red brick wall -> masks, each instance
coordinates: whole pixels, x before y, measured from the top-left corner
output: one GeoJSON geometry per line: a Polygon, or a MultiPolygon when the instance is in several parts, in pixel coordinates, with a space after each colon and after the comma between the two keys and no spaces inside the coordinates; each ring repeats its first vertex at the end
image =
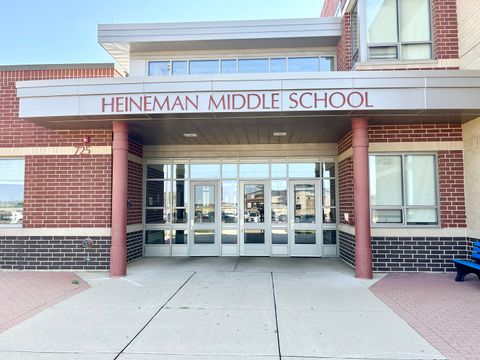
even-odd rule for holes
{"type": "Polygon", "coordinates": [[[418,124],[413,125],[369,125],[369,142],[395,142],[442,141],[462,141],[462,129],[461,124],[418,124]]]}
{"type": "Polygon", "coordinates": [[[111,221],[111,177],[112,172],[110,155],[100,155],[92,156],[88,155],[74,156],[64,155],[42,156],[27,156],[25,160],[25,176],[24,227],[110,227],[111,221]]]}
{"type": "Polygon", "coordinates": [[[352,59],[351,26],[351,18],[350,13],[346,13],[342,20],[342,35],[337,46],[337,71],[347,71],[351,70],[352,66],[352,59]]]}
{"type": "MultiPolygon", "coordinates": [[[[466,227],[466,215],[464,185],[463,151],[437,151],[438,163],[440,203],[440,221],[441,227],[466,227]]],[[[462,129],[460,124],[420,124],[416,125],[369,125],[369,139],[370,143],[407,142],[458,141],[462,141],[462,129]]],[[[354,224],[353,169],[352,157],[339,163],[339,189],[340,197],[339,202],[340,222],[347,223],[343,217],[343,213],[349,213],[349,223],[354,224]]],[[[351,131],[338,142],[338,154],[342,153],[351,147],[351,131]]]]}
{"type": "Polygon", "coordinates": [[[338,4],[341,1],[339,0],[326,0],[324,3],[321,13],[320,17],[328,17],[335,16],[335,14],[338,4]]]}
{"type": "MultiPolygon", "coordinates": [[[[127,219],[127,224],[129,225],[142,223],[142,200],[143,178],[143,166],[133,161],[128,161],[128,175],[127,196],[128,200],[127,219]]],[[[129,139],[129,153],[143,158],[143,146],[142,144],[131,139],[129,139]]]]}
{"type": "Polygon", "coordinates": [[[444,59],[457,58],[459,57],[458,36],[458,28],[456,6],[457,0],[433,0],[432,5],[433,34],[434,52],[435,59],[444,59]]]}
{"type": "Polygon", "coordinates": [[[340,223],[349,224],[353,225],[355,221],[354,212],[354,195],[353,172],[353,162],[351,157],[340,162],[338,166],[339,172],[338,180],[339,182],[339,217],[340,223]],[[348,213],[348,221],[345,220],[344,215],[346,213],[348,213]]]}
{"type": "MultiPolygon", "coordinates": [[[[71,155],[45,155],[25,156],[24,227],[111,227],[111,155],[83,155],[77,156],[71,155]]],[[[112,142],[112,130],[50,130],[18,117],[19,103],[16,94],[16,81],[90,77],[112,77],[118,75],[113,68],[104,69],[72,69],[0,71],[0,147],[36,147],[81,146],[84,134],[91,137],[91,146],[109,146],[112,142]]]]}
{"type": "Polygon", "coordinates": [[[440,222],[442,227],[466,227],[466,210],[465,203],[464,180],[464,172],[463,151],[438,151],[438,158],[439,185],[440,199],[440,222]]]}

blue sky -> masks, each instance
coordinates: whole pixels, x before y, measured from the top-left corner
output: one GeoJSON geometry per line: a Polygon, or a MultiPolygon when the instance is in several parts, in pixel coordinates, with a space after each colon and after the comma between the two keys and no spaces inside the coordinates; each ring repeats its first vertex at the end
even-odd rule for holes
{"type": "Polygon", "coordinates": [[[3,2],[0,17],[0,65],[91,62],[113,62],[112,58],[96,43],[96,25],[100,23],[114,23],[159,22],[260,19],[319,17],[324,0],[172,0],[9,0],[3,2]]]}

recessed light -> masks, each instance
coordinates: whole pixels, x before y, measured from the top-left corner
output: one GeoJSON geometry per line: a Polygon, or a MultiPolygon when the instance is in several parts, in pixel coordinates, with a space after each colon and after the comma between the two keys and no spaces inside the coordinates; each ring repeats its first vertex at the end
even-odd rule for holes
{"type": "Polygon", "coordinates": [[[286,136],[287,134],[287,132],[273,132],[273,136],[282,137],[282,136],[286,136]]]}
{"type": "Polygon", "coordinates": [[[184,133],[183,136],[189,138],[193,138],[198,137],[198,134],[194,133],[184,133]]]}

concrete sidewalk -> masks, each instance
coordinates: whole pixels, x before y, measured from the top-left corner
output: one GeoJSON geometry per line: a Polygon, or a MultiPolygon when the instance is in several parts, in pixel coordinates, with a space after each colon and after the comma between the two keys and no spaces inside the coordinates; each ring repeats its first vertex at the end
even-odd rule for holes
{"type": "Polygon", "coordinates": [[[79,273],[90,284],[91,288],[48,309],[0,335],[0,359],[173,359],[305,359],[326,358],[345,359],[349,358],[384,359],[443,359],[442,355],[367,289],[373,282],[354,279],[352,270],[336,259],[260,258],[157,258],[140,260],[129,266],[127,278],[109,279],[105,273],[79,273]]]}

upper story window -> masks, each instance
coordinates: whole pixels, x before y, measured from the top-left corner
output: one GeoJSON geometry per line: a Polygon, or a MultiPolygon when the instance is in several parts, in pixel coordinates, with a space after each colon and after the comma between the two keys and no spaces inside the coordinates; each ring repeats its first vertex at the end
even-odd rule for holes
{"type": "Polygon", "coordinates": [[[368,46],[368,58],[372,60],[388,59],[411,60],[424,60],[432,58],[431,24],[430,7],[430,0],[366,0],[366,35],[368,46]]]}
{"type": "Polygon", "coordinates": [[[286,72],[309,72],[330,71],[334,71],[334,60],[333,56],[323,56],[297,57],[248,58],[230,59],[187,60],[153,61],[148,62],[148,75],[154,76],[171,75],[188,75],[219,74],[253,73],[286,72]]]}
{"type": "Polygon", "coordinates": [[[20,226],[23,221],[24,184],[24,159],[0,159],[0,226],[20,226]]]}

